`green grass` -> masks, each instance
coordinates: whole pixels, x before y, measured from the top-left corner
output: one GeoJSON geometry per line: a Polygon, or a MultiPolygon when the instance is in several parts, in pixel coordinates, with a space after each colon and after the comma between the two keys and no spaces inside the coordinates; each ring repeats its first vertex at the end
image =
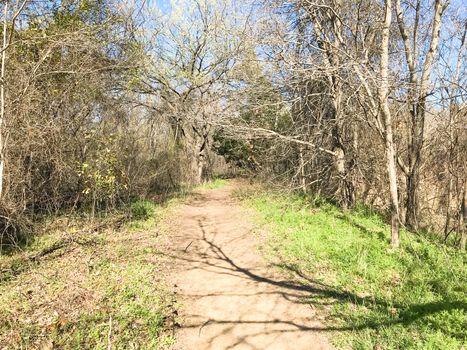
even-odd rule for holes
{"type": "Polygon", "coordinates": [[[146,220],[152,216],[153,216],[156,208],[156,206],[153,202],[146,200],[137,200],[130,204],[130,212],[132,220],[146,220]]]}
{"type": "Polygon", "coordinates": [[[160,211],[163,207],[157,206],[154,202],[146,200],[137,200],[130,205],[130,212],[131,220],[126,223],[126,227],[130,230],[135,231],[141,231],[154,229],[160,219],[161,214],[160,211]]]}
{"type": "Polygon", "coordinates": [[[218,178],[217,178],[210,181],[206,182],[196,188],[201,189],[216,189],[224,187],[228,184],[228,181],[224,179],[218,178]]]}
{"type": "MultiPolygon", "coordinates": [[[[170,326],[167,322],[174,309],[174,301],[170,293],[161,285],[157,285],[151,276],[157,276],[159,273],[157,265],[152,266],[144,260],[158,253],[146,248],[146,253],[138,254],[122,266],[117,265],[111,261],[100,263],[96,268],[91,279],[87,283],[87,288],[102,290],[102,296],[97,310],[80,312],[78,319],[66,325],[52,334],[53,343],[62,349],[80,349],[84,348],[101,349],[107,349],[110,334],[111,343],[113,348],[122,349],[130,348],[145,349],[160,349],[172,344],[174,339],[170,331],[170,326]]],[[[126,254],[126,247],[119,252],[123,258],[126,254]]]]}
{"type": "Polygon", "coordinates": [[[130,209],[129,207],[131,220],[126,223],[126,228],[132,231],[138,231],[153,230],[164,215],[173,208],[180,204],[190,196],[190,192],[182,192],[173,197],[168,199],[161,205],[149,200],[137,200],[130,204],[130,209]]]}
{"type": "Polygon", "coordinates": [[[389,248],[389,228],[377,213],[361,208],[348,213],[343,213],[331,205],[318,201],[318,206],[304,197],[256,192],[258,193],[236,193],[255,209],[262,224],[267,224],[273,233],[264,249],[266,255],[281,268],[310,287],[306,302],[318,307],[326,317],[325,326],[337,334],[332,337],[338,347],[350,347],[354,349],[459,349],[466,344],[467,317],[466,313],[467,301],[465,267],[465,254],[417,235],[402,231],[402,249],[394,250],[389,248]]]}

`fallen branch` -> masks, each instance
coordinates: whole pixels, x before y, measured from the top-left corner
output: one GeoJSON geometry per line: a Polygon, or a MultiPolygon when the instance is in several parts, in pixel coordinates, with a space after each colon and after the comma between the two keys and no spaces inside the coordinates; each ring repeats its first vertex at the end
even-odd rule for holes
{"type": "Polygon", "coordinates": [[[55,242],[51,245],[45,248],[39,252],[29,257],[28,260],[35,261],[45,256],[65,247],[70,244],[75,243],[82,245],[86,245],[95,242],[93,239],[83,239],[85,235],[89,235],[90,233],[97,232],[94,230],[84,230],[77,233],[72,234],[68,234],[68,236],[59,240],[55,242]]]}

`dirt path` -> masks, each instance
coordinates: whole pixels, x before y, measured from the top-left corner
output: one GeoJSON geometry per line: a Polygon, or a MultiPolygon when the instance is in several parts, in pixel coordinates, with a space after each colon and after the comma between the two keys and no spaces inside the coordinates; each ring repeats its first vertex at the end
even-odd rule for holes
{"type": "Polygon", "coordinates": [[[314,312],[309,305],[298,303],[303,291],[301,286],[282,279],[280,275],[263,260],[257,248],[259,238],[252,234],[253,225],[244,209],[238,207],[230,198],[232,186],[219,189],[206,191],[196,195],[194,200],[178,209],[174,216],[171,231],[168,253],[176,259],[177,271],[174,275],[173,281],[183,305],[182,310],[183,325],[177,335],[178,342],[175,349],[179,350],[238,349],[276,349],[281,350],[332,349],[328,342],[320,332],[321,326],[314,318],[314,312]]]}

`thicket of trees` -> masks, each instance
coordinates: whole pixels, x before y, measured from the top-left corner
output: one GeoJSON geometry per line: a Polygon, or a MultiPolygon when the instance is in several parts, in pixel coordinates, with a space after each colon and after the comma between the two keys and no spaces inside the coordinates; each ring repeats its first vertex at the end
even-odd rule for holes
{"type": "Polygon", "coordinates": [[[229,167],[241,167],[302,191],[318,193],[347,209],[361,202],[390,212],[393,246],[399,246],[399,224],[416,231],[423,227],[455,239],[463,250],[466,242],[467,151],[466,8],[462,2],[437,0],[350,1],[332,0],[263,1],[258,3],[231,1],[190,0],[171,2],[92,0],[3,0],[0,145],[1,241],[10,243],[35,215],[76,209],[107,210],[138,197],[152,196],[206,180],[229,167]]]}
{"type": "Polygon", "coordinates": [[[261,22],[255,47],[262,62],[261,79],[249,76],[245,78],[249,87],[248,96],[260,96],[269,89],[268,98],[253,101],[248,97],[243,101],[248,112],[244,115],[246,137],[252,139],[268,137],[268,142],[256,141],[253,148],[269,148],[256,158],[264,171],[284,175],[298,189],[317,192],[335,200],[344,210],[360,202],[389,210],[392,224],[391,242],[396,248],[399,244],[399,224],[415,231],[423,228],[436,232],[443,232],[445,240],[454,234],[461,248],[465,249],[465,220],[467,146],[466,59],[465,40],[467,25],[465,4],[459,2],[410,0],[404,1],[271,1],[267,3],[265,20],[261,22]]]}

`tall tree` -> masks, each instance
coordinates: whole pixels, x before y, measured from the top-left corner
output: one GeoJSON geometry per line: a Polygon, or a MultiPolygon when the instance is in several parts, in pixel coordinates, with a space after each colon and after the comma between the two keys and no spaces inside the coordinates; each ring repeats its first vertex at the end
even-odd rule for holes
{"type": "MultiPolygon", "coordinates": [[[[420,47],[419,38],[420,32],[421,0],[417,0],[414,4],[409,5],[415,9],[413,25],[410,32],[405,22],[403,10],[401,6],[401,0],[395,0],[395,9],[399,30],[403,43],[405,54],[405,60],[409,75],[407,90],[406,101],[409,111],[407,142],[407,165],[403,164],[400,157],[398,158],[401,169],[405,172],[407,185],[406,196],[406,226],[414,230],[418,230],[419,193],[420,171],[422,163],[422,152],[425,140],[425,129],[427,110],[427,100],[429,93],[430,80],[434,62],[438,51],[442,16],[450,1],[435,0],[434,4],[430,38],[428,48],[425,53],[420,47]],[[423,66],[419,77],[418,62],[423,60],[423,66]]],[[[427,37],[428,33],[422,37],[427,37]]]]}
{"type": "Polygon", "coordinates": [[[389,106],[388,100],[389,94],[389,51],[390,31],[392,15],[392,9],[391,0],[385,0],[384,5],[384,14],[381,38],[380,81],[379,82],[378,95],[380,106],[380,111],[384,119],[386,156],[387,169],[389,179],[391,211],[391,245],[398,248],[400,244],[399,231],[399,203],[398,192],[396,159],[391,112],[389,106]]]}

